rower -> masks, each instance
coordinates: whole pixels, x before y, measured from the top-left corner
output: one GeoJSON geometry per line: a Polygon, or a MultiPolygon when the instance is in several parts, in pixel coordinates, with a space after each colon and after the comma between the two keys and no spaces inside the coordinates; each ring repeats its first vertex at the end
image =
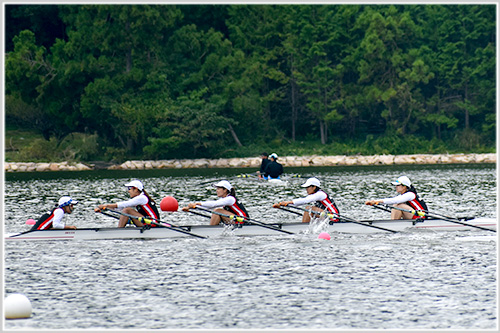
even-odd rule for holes
{"type": "MultiPolygon", "coordinates": [[[[298,206],[303,205],[309,203],[314,203],[314,206],[307,206],[306,209],[314,210],[319,213],[326,211],[338,217],[339,211],[334,201],[330,198],[328,194],[320,188],[321,184],[317,178],[313,177],[308,179],[305,183],[300,186],[306,188],[307,196],[302,198],[295,199],[288,201],[282,201],[278,203],[273,204],[273,207],[276,208],[293,204],[298,206]]],[[[308,211],[304,211],[302,222],[309,223],[311,220],[311,215],[308,211]]],[[[332,218],[331,221],[336,222],[339,220],[336,218],[332,218]]]]}
{"type": "MultiPolygon", "coordinates": [[[[417,193],[417,191],[407,176],[401,176],[396,181],[390,182],[397,187],[396,188],[397,196],[390,198],[371,200],[365,202],[366,205],[376,205],[382,203],[392,205],[396,207],[408,210],[421,211],[427,210],[427,204],[421,199],[417,193]]],[[[391,220],[408,219],[417,219],[422,217],[416,214],[396,209],[391,209],[391,220]]]]}
{"type": "Polygon", "coordinates": [[[221,221],[227,224],[242,224],[244,223],[231,220],[228,216],[237,216],[245,219],[249,218],[249,215],[243,204],[238,201],[235,190],[227,180],[222,180],[217,183],[212,185],[216,188],[216,194],[219,199],[207,201],[190,203],[185,207],[182,208],[183,211],[189,211],[190,209],[194,209],[198,206],[201,206],[205,208],[215,208],[211,216],[210,225],[218,225],[221,221]]]}
{"type": "Polygon", "coordinates": [[[132,222],[138,227],[142,227],[145,225],[141,222],[140,218],[144,217],[156,220],[160,218],[158,209],[156,203],[146,191],[141,181],[137,180],[133,180],[123,186],[126,186],[131,199],[115,203],[101,204],[93,210],[96,212],[101,212],[101,210],[112,209],[117,208],[121,210],[121,215],[119,221],[118,227],[122,228],[126,226],[130,217],[133,216],[138,218],[131,218],[132,222]]]}

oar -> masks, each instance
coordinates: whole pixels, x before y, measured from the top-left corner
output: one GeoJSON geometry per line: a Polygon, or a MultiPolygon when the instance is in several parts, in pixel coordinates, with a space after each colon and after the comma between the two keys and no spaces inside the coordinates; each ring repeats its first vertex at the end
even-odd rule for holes
{"type": "Polygon", "coordinates": [[[205,207],[196,206],[195,209],[203,210],[211,213],[226,217],[238,222],[246,222],[260,226],[277,231],[289,234],[293,234],[295,233],[285,230],[276,227],[250,218],[233,215],[229,215],[210,210],[211,209],[203,208],[205,207]]]}
{"type": "Polygon", "coordinates": [[[119,219],[119,217],[114,215],[109,214],[105,212],[104,213],[101,209],[100,213],[107,216],[117,219],[119,219]]]}
{"type": "MultiPolygon", "coordinates": [[[[333,218],[337,217],[356,224],[359,224],[364,226],[378,229],[383,230],[388,232],[397,233],[397,231],[378,226],[362,222],[336,213],[328,213],[326,214],[329,218],[333,218]]],[[[321,212],[313,211],[315,210],[310,210],[300,207],[293,205],[289,205],[287,206],[291,207],[311,213],[318,215],[321,215],[321,212]]]]}
{"type": "Polygon", "coordinates": [[[200,213],[189,210],[188,212],[187,210],[187,212],[197,215],[205,217],[210,219],[212,217],[201,213],[200,213]]]}
{"type": "Polygon", "coordinates": [[[280,206],[281,207],[276,207],[276,208],[292,213],[297,215],[302,216],[302,213],[297,212],[289,209],[284,208],[280,206]]]}
{"type": "Polygon", "coordinates": [[[258,178],[258,175],[257,174],[253,175],[255,174],[243,174],[235,176],[238,178],[258,178]]]}
{"type": "Polygon", "coordinates": [[[442,215],[431,213],[425,210],[423,211],[410,210],[398,207],[392,206],[385,204],[381,203],[377,205],[381,205],[386,206],[392,209],[396,209],[404,212],[408,212],[414,215],[420,216],[421,217],[425,217],[427,216],[442,219],[449,222],[463,225],[468,226],[473,228],[477,228],[483,230],[494,232],[496,232],[496,230],[491,229],[473,225],[468,223],[463,222],[453,218],[449,218],[442,215]]]}
{"type": "Polygon", "coordinates": [[[383,206],[376,205],[373,205],[372,207],[377,208],[383,210],[387,212],[388,212],[392,211],[388,208],[383,206]]]}
{"type": "Polygon", "coordinates": [[[173,225],[173,224],[162,221],[155,218],[149,217],[140,217],[132,215],[118,211],[110,209],[107,209],[108,211],[123,215],[133,219],[137,219],[143,223],[144,224],[153,224],[171,229],[172,230],[190,235],[194,237],[203,238],[207,238],[207,237],[195,234],[185,230],[180,226],[173,225]]]}

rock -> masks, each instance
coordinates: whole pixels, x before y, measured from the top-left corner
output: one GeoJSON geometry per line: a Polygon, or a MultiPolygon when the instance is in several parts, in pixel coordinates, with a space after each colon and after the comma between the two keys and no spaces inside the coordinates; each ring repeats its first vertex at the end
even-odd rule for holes
{"type": "Polygon", "coordinates": [[[208,168],[209,164],[208,160],[204,159],[198,159],[193,162],[193,168],[208,168]]]}
{"type": "Polygon", "coordinates": [[[41,172],[49,170],[49,168],[50,164],[48,163],[38,163],[35,169],[37,172],[41,172]]]}
{"type": "Polygon", "coordinates": [[[381,155],[379,158],[380,164],[389,165],[393,165],[394,163],[394,155],[381,155]]]}
{"type": "MultiPolygon", "coordinates": [[[[344,166],[365,165],[384,165],[425,164],[479,163],[497,163],[496,153],[488,153],[486,154],[445,154],[439,155],[425,154],[403,155],[377,155],[365,156],[361,155],[349,156],[320,156],[316,155],[308,156],[284,156],[279,158],[279,162],[288,167],[329,166],[346,165],[344,166]]],[[[256,156],[251,158],[209,159],[155,160],[139,161],[127,161],[119,165],[111,165],[106,168],[110,170],[136,170],[151,169],[174,168],[180,169],[185,168],[259,168],[262,160],[256,156]]],[[[82,163],[71,165],[66,161],[58,163],[8,162],[4,163],[4,168],[5,172],[63,171],[71,171],[76,170],[81,171],[98,169],[82,163]]]]}
{"type": "Polygon", "coordinates": [[[77,170],[82,171],[91,170],[93,169],[88,166],[82,163],[77,163],[76,166],[77,170]]]}
{"type": "Polygon", "coordinates": [[[60,169],[60,168],[59,164],[55,163],[51,163],[49,166],[49,170],[52,171],[59,171],[60,169]]]}
{"type": "Polygon", "coordinates": [[[356,156],[347,156],[344,161],[344,165],[349,166],[358,165],[358,157],[356,156]]]}

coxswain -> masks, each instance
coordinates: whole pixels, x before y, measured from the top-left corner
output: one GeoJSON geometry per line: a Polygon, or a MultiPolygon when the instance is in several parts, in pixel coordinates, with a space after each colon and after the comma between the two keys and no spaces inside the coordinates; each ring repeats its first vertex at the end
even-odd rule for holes
{"type": "Polygon", "coordinates": [[[70,214],[74,211],[74,206],[79,202],[68,196],[62,196],[58,202],[52,210],[42,215],[38,220],[33,226],[31,230],[61,229],[77,229],[76,226],[66,225],[62,220],[65,214],[70,214]]]}

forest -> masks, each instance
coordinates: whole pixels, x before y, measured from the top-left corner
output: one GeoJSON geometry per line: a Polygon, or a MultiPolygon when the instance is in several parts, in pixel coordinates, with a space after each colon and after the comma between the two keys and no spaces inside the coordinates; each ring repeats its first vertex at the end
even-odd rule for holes
{"type": "Polygon", "coordinates": [[[24,129],[40,135],[19,151],[16,158],[24,160],[88,160],[122,161],[129,159],[209,158],[258,156],[262,150],[284,154],[393,154],[461,152],[496,152],[496,5],[221,5],[31,5],[5,5],[5,129],[24,129]]]}

